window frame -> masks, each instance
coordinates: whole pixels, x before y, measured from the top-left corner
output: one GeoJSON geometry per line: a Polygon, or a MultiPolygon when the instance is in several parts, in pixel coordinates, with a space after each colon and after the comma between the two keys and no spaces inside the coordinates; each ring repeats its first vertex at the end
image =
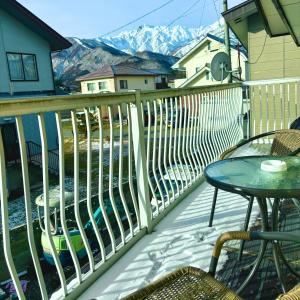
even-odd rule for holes
{"type": "Polygon", "coordinates": [[[94,93],[96,90],[97,85],[96,84],[95,82],[87,82],[87,91],[90,92],[94,93]],[[95,88],[90,90],[89,87],[90,85],[95,86],[93,87],[95,88]]]}
{"type": "Polygon", "coordinates": [[[36,54],[31,53],[15,52],[6,52],[6,56],[8,69],[10,81],[13,82],[35,82],[39,81],[39,76],[38,67],[37,63],[36,54]],[[9,61],[8,54],[19,55],[21,56],[21,62],[23,75],[23,79],[12,79],[10,65],[9,66],[9,61]],[[24,63],[23,59],[23,55],[25,55],[32,56],[34,60],[34,64],[36,72],[36,79],[26,79],[24,63]]]}
{"type": "Polygon", "coordinates": [[[98,87],[99,91],[107,91],[108,89],[107,85],[108,87],[107,81],[99,81],[98,83],[98,87]],[[105,86],[105,88],[101,89],[100,86],[102,84],[106,85],[105,86]]]}
{"type": "Polygon", "coordinates": [[[127,89],[128,91],[128,80],[124,79],[120,79],[119,81],[120,85],[120,89],[125,90],[127,89]],[[126,82],[126,86],[125,84],[126,87],[122,87],[121,82],[126,82]]]}

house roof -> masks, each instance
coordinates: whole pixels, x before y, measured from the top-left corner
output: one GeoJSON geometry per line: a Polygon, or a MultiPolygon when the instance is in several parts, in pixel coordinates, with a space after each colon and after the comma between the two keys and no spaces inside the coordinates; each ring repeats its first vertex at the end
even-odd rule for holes
{"type": "Polygon", "coordinates": [[[255,2],[263,18],[263,19],[267,33],[272,37],[280,36],[285,35],[291,35],[295,42],[297,46],[300,46],[300,22],[299,18],[300,4],[300,0],[265,0],[263,1],[259,0],[255,0],[255,2]]]}
{"type": "MultiPolygon", "coordinates": [[[[223,44],[225,43],[224,39],[208,33],[202,40],[191,49],[179,60],[171,67],[174,68],[179,68],[180,63],[182,62],[192,55],[203,45],[208,41],[212,41],[213,40],[223,44]]],[[[241,49],[239,50],[246,56],[247,56],[247,52],[245,50],[241,49]]],[[[237,45],[231,45],[231,48],[237,50],[237,45]]]]}
{"type": "Polygon", "coordinates": [[[17,19],[26,26],[49,42],[52,51],[56,51],[68,48],[72,45],[70,42],[54,30],[18,2],[14,0],[0,0],[0,8],[4,10],[11,15],[17,19]]]}
{"type": "Polygon", "coordinates": [[[136,68],[132,66],[126,65],[107,65],[94,72],[92,72],[86,75],[80,77],[75,80],[78,81],[82,81],[95,79],[108,78],[112,78],[116,76],[156,76],[160,74],[152,70],[144,70],[136,68]]]}
{"type": "Polygon", "coordinates": [[[251,15],[258,12],[257,7],[255,3],[255,0],[248,0],[222,13],[223,16],[226,22],[227,22],[231,29],[240,41],[245,48],[248,49],[248,23],[247,18],[251,15]]]}
{"type": "Polygon", "coordinates": [[[247,41],[248,25],[247,18],[254,13],[258,13],[262,18],[266,31],[270,37],[282,36],[290,34],[294,40],[297,46],[300,46],[300,21],[299,16],[300,4],[300,0],[248,0],[222,13],[223,16],[233,32],[234,32],[246,49],[248,48],[248,39],[247,41]]]}
{"type": "Polygon", "coordinates": [[[203,73],[211,71],[210,70],[210,68],[206,66],[205,66],[202,68],[191,77],[189,78],[181,84],[178,88],[182,88],[187,86],[190,83],[201,76],[203,73]]]}

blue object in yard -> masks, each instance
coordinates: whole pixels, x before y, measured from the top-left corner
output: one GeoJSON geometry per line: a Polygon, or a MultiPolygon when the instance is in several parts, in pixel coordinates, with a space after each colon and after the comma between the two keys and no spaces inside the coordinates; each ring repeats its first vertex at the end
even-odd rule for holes
{"type": "MultiPolygon", "coordinates": [[[[63,267],[67,266],[72,264],[72,260],[70,252],[67,246],[66,239],[62,232],[61,228],[58,234],[52,236],[54,244],[55,249],[58,254],[60,261],[63,267]]],[[[81,259],[87,255],[79,230],[74,229],[69,231],[71,242],[76,252],[78,258],[81,259]]],[[[43,249],[44,256],[47,262],[51,265],[55,265],[53,257],[50,248],[49,242],[45,233],[43,231],[41,239],[41,242],[43,249]]]]}

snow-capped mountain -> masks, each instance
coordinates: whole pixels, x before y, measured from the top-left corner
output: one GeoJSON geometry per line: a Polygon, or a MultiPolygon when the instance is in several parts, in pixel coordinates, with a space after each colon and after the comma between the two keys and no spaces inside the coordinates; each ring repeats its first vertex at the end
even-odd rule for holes
{"type": "Polygon", "coordinates": [[[97,42],[103,42],[122,51],[130,54],[134,54],[139,51],[149,51],[168,55],[172,55],[178,51],[181,47],[186,45],[193,41],[196,42],[203,38],[208,32],[218,36],[222,35],[223,27],[223,20],[220,20],[206,27],[194,28],[186,28],[179,25],[168,27],[170,26],[150,26],[146,25],[140,26],[137,29],[129,31],[124,31],[115,36],[109,37],[102,37],[94,40],[97,42]]]}
{"type": "Polygon", "coordinates": [[[75,81],[76,78],[83,75],[96,70],[101,67],[108,64],[121,64],[119,63],[131,64],[137,67],[147,69],[158,69],[170,72],[173,64],[199,42],[208,33],[221,37],[223,36],[223,26],[224,22],[222,19],[206,27],[194,28],[185,28],[179,25],[173,26],[153,26],[143,25],[134,30],[128,31],[124,31],[115,36],[107,37],[100,37],[92,39],[80,39],[75,37],[69,38],[73,45],[68,49],[53,54],[53,64],[56,77],[73,89],[78,89],[78,85],[75,81]]]}

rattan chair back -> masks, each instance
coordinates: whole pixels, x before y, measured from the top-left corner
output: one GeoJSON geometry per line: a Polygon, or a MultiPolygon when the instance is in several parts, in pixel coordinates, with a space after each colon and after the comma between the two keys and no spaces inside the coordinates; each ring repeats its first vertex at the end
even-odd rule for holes
{"type": "Polygon", "coordinates": [[[173,300],[243,300],[236,293],[212,277],[207,273],[199,269],[192,267],[185,267],[172,272],[145,287],[126,297],[122,300],[160,300],[164,299],[173,300]]]}
{"type": "MultiPolygon", "coordinates": [[[[287,130],[282,130],[276,131],[274,139],[271,148],[270,154],[275,156],[279,156],[288,155],[292,152],[293,152],[300,148],[300,130],[292,129],[285,129],[287,130]]],[[[300,154],[297,155],[300,156],[300,154]]]]}

